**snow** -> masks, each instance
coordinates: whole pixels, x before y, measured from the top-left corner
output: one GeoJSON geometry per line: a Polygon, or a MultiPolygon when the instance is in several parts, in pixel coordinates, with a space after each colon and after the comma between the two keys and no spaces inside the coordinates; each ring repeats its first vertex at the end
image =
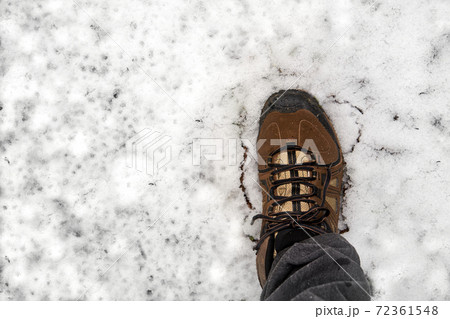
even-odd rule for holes
{"type": "MultiPolygon", "coordinates": [[[[450,199],[449,134],[450,5],[444,1],[309,1],[259,2],[241,1],[213,2],[191,1],[81,1],[65,2],[44,0],[0,2],[0,87],[0,211],[0,298],[4,300],[82,299],[93,300],[257,300],[260,293],[251,238],[258,237],[259,225],[250,226],[250,217],[260,211],[261,199],[256,166],[251,154],[256,139],[260,109],[270,93],[291,87],[304,89],[315,95],[331,118],[342,143],[348,174],[342,228],[349,226],[345,236],[357,249],[378,300],[450,299],[449,270],[450,261],[448,203],[450,199]],[[126,143],[145,127],[169,136],[171,159],[152,176],[127,165],[126,143]],[[223,160],[209,160],[206,149],[199,166],[193,160],[193,141],[198,138],[223,139],[223,160]],[[251,149],[243,165],[244,149],[240,142],[251,149]]],[[[165,148],[156,148],[161,159],[165,148]]]]}

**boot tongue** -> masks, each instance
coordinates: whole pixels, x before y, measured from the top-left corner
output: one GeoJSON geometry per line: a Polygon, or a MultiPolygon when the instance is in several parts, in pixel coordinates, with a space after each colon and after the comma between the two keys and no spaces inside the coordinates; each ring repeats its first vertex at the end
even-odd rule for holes
{"type": "Polygon", "coordinates": [[[292,164],[299,164],[308,163],[313,161],[312,157],[308,154],[300,150],[290,149],[283,149],[272,157],[272,163],[279,164],[283,164],[287,165],[292,164]]]}
{"type": "Polygon", "coordinates": [[[289,247],[295,243],[308,239],[316,235],[316,234],[309,232],[304,229],[285,229],[275,234],[274,249],[274,255],[280,252],[286,248],[289,247]]]}
{"type": "MultiPolygon", "coordinates": [[[[311,156],[299,150],[285,149],[272,157],[272,163],[277,164],[291,165],[292,164],[304,164],[313,162],[311,156]]],[[[275,196],[291,197],[291,196],[308,194],[312,192],[311,188],[302,184],[293,182],[295,183],[291,183],[283,184],[275,188],[274,192],[275,196]]],[[[289,211],[287,212],[298,211],[305,212],[311,208],[311,204],[304,202],[292,201],[288,201],[274,207],[274,212],[289,211]]],[[[311,177],[311,172],[297,168],[294,169],[278,173],[273,176],[274,181],[285,180],[290,178],[307,177],[311,177]]]]}

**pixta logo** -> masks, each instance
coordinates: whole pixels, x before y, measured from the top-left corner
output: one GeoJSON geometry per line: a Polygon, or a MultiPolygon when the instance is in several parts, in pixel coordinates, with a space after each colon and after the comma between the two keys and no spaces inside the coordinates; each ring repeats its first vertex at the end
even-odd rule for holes
{"type": "MultiPolygon", "coordinates": [[[[250,140],[246,139],[239,139],[231,138],[227,139],[221,138],[197,138],[193,140],[192,147],[192,162],[195,167],[201,165],[202,161],[213,161],[226,163],[231,166],[238,164],[238,148],[243,147],[247,150],[249,156],[260,165],[266,165],[265,160],[260,156],[259,151],[262,147],[269,145],[274,147],[274,149],[284,149],[290,145],[298,145],[296,139],[269,139],[271,140],[262,139],[258,140],[256,144],[252,144],[250,140]]],[[[325,163],[317,146],[313,139],[307,139],[303,141],[302,150],[306,153],[312,153],[316,162],[321,165],[324,165],[325,163]]]]}
{"type": "Polygon", "coordinates": [[[156,175],[158,171],[169,163],[172,158],[172,149],[170,145],[171,137],[146,127],[126,142],[127,164],[128,167],[137,169],[138,171],[145,172],[150,175],[156,175]]]}

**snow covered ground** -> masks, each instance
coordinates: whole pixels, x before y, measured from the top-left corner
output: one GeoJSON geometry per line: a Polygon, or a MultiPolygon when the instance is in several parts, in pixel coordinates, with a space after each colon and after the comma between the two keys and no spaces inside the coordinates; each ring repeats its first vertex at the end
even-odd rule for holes
{"type": "Polygon", "coordinates": [[[450,200],[450,88],[450,5],[448,1],[284,1],[277,4],[272,1],[49,1],[13,1],[0,1],[0,299],[175,300],[258,300],[260,290],[255,271],[252,237],[258,237],[259,224],[251,226],[249,217],[259,212],[261,203],[256,166],[249,155],[244,163],[244,145],[255,143],[260,109],[271,92],[290,87],[306,89],[317,97],[333,121],[343,147],[348,168],[348,179],[342,228],[349,227],[345,237],[357,248],[378,300],[450,299],[450,222],[448,204],[450,200]],[[169,150],[172,160],[151,175],[127,165],[127,141],[147,127],[171,138],[160,150],[169,150]],[[201,159],[200,165],[195,165],[195,138],[223,139],[223,160],[201,159]]]}

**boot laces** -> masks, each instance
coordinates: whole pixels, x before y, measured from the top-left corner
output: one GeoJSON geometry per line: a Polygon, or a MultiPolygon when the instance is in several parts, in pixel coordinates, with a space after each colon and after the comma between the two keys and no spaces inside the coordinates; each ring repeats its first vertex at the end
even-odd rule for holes
{"type": "Polygon", "coordinates": [[[258,250],[266,238],[280,231],[287,229],[302,229],[317,234],[327,233],[331,231],[325,222],[325,219],[330,213],[329,209],[324,206],[327,188],[331,177],[331,173],[330,166],[326,166],[327,172],[322,194],[322,201],[318,204],[319,192],[318,187],[311,182],[317,180],[317,167],[323,166],[318,164],[313,153],[298,146],[289,145],[274,152],[270,158],[273,159],[276,154],[286,151],[288,158],[288,163],[273,163],[270,159],[268,162],[268,168],[263,171],[270,171],[270,182],[271,186],[268,193],[269,200],[273,200],[267,215],[262,214],[258,214],[253,217],[251,224],[260,219],[266,222],[264,232],[256,245],[253,249],[258,250]],[[297,163],[299,150],[301,154],[307,154],[309,160],[306,162],[297,163]],[[290,209],[285,208],[290,205],[290,209]],[[287,173],[290,177],[286,178],[287,173]]]}

